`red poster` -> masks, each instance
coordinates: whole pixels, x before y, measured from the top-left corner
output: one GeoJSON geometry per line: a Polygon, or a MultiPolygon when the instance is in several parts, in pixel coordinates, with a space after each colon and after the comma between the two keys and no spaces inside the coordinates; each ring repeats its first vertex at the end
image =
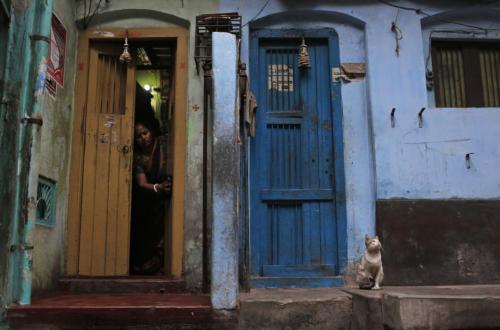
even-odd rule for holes
{"type": "Polygon", "coordinates": [[[47,69],[48,74],[62,87],[64,84],[64,69],[65,57],[66,35],[66,30],[63,26],[59,19],[53,14],[51,24],[51,40],[49,53],[49,57],[47,69]]]}

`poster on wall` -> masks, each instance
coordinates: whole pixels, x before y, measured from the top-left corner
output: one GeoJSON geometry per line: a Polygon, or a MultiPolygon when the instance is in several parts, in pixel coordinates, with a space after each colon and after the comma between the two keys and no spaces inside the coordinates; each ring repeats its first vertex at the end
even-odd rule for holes
{"type": "Polygon", "coordinates": [[[52,15],[51,25],[51,29],[49,57],[47,65],[47,71],[48,75],[52,77],[56,83],[62,87],[64,86],[64,68],[65,58],[66,36],[66,30],[59,19],[54,15],[52,15]]]}

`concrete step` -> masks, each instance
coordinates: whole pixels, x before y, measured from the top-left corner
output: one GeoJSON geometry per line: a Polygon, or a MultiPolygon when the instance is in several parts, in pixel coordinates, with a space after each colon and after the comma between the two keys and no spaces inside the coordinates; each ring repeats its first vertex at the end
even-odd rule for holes
{"type": "Polygon", "coordinates": [[[12,305],[7,310],[7,319],[9,327],[13,329],[111,329],[144,328],[161,327],[161,329],[194,329],[231,329],[236,327],[237,322],[236,315],[216,313],[211,307],[209,295],[175,294],[141,294],[77,293],[55,293],[47,296],[34,299],[31,305],[12,305]]]}
{"type": "Polygon", "coordinates": [[[352,329],[463,329],[500,329],[500,285],[468,285],[465,286],[383,287],[380,291],[352,289],[343,289],[352,296],[352,329]]]}
{"type": "Polygon", "coordinates": [[[184,281],[176,278],[145,276],[116,276],[114,277],[67,277],[59,280],[59,291],[90,293],[182,293],[186,291],[186,285],[184,281]]]}
{"type": "Polygon", "coordinates": [[[337,288],[296,288],[294,289],[253,289],[248,293],[240,293],[240,310],[239,321],[240,329],[339,329],[349,329],[351,316],[351,296],[337,288]]]}

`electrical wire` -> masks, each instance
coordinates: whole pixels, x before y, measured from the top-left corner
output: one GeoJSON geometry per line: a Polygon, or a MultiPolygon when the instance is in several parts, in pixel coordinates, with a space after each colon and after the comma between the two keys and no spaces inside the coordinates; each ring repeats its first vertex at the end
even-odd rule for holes
{"type": "Polygon", "coordinates": [[[408,7],[397,5],[388,1],[384,0],[377,0],[380,2],[389,6],[400,9],[405,10],[411,11],[415,11],[418,15],[419,13],[420,15],[421,9],[418,8],[408,7]]]}
{"type": "MultiPolygon", "coordinates": [[[[424,11],[423,9],[414,7],[401,6],[387,0],[376,0],[379,2],[389,6],[403,10],[412,11],[417,14],[429,17],[434,20],[439,21],[445,23],[457,25],[465,27],[472,28],[484,31],[499,31],[500,28],[496,28],[494,29],[477,26],[460,22],[438,18],[424,11]]],[[[477,4],[473,6],[470,6],[462,8],[461,9],[480,6],[487,6],[496,3],[500,2],[500,0],[493,0],[486,3],[481,4],[477,4]]]]}
{"type": "Polygon", "coordinates": [[[90,24],[90,23],[96,14],[101,5],[102,1],[103,0],[99,0],[95,7],[93,13],[92,10],[92,0],[89,1],[88,13],[86,9],[87,2],[88,1],[84,0],[84,11],[83,24],[83,28],[86,29],[90,24]]]}
{"type": "Polygon", "coordinates": [[[243,23],[242,28],[244,27],[256,19],[263,11],[267,6],[269,4],[270,0],[267,0],[265,4],[263,6],[257,13],[257,14],[244,24],[243,23]]]}
{"type": "Polygon", "coordinates": [[[401,30],[398,26],[397,24],[399,16],[400,10],[400,8],[398,8],[397,11],[395,18],[391,25],[391,30],[395,35],[396,48],[395,49],[396,55],[399,56],[400,52],[400,43],[399,43],[403,38],[403,34],[401,30]]]}

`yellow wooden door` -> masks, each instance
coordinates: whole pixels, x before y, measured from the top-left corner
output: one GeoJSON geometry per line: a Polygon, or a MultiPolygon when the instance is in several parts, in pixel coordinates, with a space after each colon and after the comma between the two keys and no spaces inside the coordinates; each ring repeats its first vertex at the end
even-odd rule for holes
{"type": "Polygon", "coordinates": [[[105,275],[128,275],[129,263],[131,180],[134,109],[135,95],[135,69],[133,65],[120,63],[119,58],[122,49],[120,45],[100,44],[92,44],[89,53],[89,76],[86,103],[85,134],[83,168],[80,240],[78,274],[94,276],[105,275]]]}

